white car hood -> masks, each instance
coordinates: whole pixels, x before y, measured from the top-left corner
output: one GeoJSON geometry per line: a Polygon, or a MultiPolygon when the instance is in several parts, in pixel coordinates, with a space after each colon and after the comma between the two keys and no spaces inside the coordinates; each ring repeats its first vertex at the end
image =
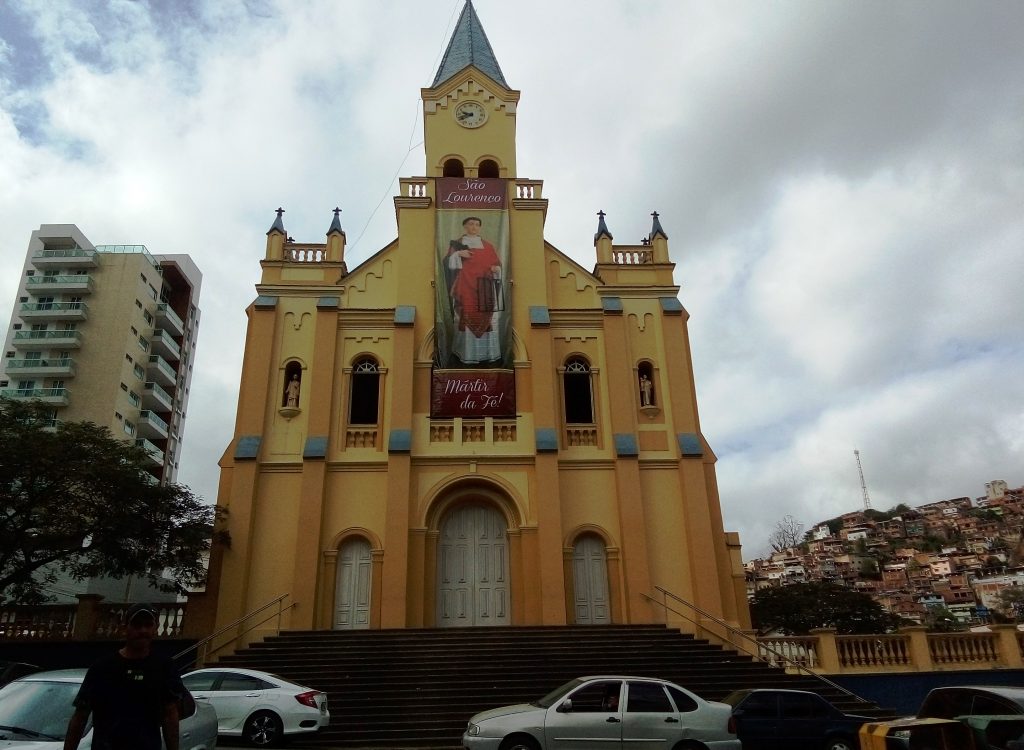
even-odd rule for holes
{"type": "Polygon", "coordinates": [[[46,741],[28,740],[0,740],[0,749],[7,748],[12,748],[12,750],[52,750],[63,747],[63,742],[50,740],[46,741]]]}
{"type": "Polygon", "coordinates": [[[533,712],[539,712],[543,713],[546,710],[530,704],[518,704],[496,708],[481,712],[473,716],[470,721],[476,723],[497,718],[518,714],[533,712]]]}

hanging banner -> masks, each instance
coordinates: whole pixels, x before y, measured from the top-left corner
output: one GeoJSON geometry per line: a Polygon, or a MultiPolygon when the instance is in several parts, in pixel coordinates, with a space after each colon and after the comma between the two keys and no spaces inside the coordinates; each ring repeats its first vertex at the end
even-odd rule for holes
{"type": "Polygon", "coordinates": [[[448,418],[512,417],[516,416],[515,403],[515,379],[513,370],[480,369],[476,370],[435,370],[433,374],[431,400],[431,416],[448,418]]]}
{"type": "Polygon", "coordinates": [[[510,368],[512,364],[508,273],[509,269],[509,220],[506,202],[506,180],[495,178],[437,178],[436,293],[436,327],[437,367],[441,369],[468,368],[510,368]]]}

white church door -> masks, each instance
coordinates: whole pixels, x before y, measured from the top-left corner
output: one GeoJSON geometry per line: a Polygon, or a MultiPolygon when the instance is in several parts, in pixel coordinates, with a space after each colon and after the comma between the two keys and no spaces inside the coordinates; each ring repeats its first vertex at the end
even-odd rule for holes
{"type": "Polygon", "coordinates": [[[339,550],[336,580],[334,626],[334,630],[363,629],[369,628],[371,579],[371,556],[369,543],[364,539],[356,537],[345,541],[339,550]]]}
{"type": "Polygon", "coordinates": [[[457,508],[449,513],[441,525],[438,555],[437,622],[439,627],[497,626],[510,624],[509,601],[507,528],[504,517],[495,508],[479,505],[466,505],[457,508]]]}
{"type": "Polygon", "coordinates": [[[587,534],[578,538],[573,548],[573,579],[575,623],[583,625],[611,624],[609,601],[606,554],[603,541],[595,535],[587,534]]]}

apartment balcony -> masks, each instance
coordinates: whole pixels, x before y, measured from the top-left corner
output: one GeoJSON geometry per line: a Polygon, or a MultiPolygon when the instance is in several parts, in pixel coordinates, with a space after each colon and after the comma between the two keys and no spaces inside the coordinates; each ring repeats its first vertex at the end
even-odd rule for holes
{"type": "Polygon", "coordinates": [[[156,320],[162,328],[166,329],[174,336],[183,336],[185,329],[184,323],[168,303],[161,303],[157,305],[156,316],[156,320]]]}
{"type": "Polygon", "coordinates": [[[173,397],[158,384],[155,382],[149,381],[144,383],[144,389],[142,399],[143,406],[150,410],[168,412],[172,410],[173,406],[173,397]]]}
{"type": "Polygon", "coordinates": [[[181,348],[164,329],[155,328],[152,333],[150,340],[151,351],[155,354],[163,357],[167,360],[178,362],[181,358],[181,348]]]}
{"type": "Polygon", "coordinates": [[[167,387],[175,387],[177,376],[177,370],[169,364],[164,358],[158,355],[150,355],[148,359],[148,365],[147,372],[154,382],[167,387]]]}
{"type": "Polygon", "coordinates": [[[69,248],[65,249],[47,249],[33,255],[32,260],[35,267],[64,268],[95,268],[98,264],[96,251],[78,248],[69,248]]]}
{"type": "Polygon", "coordinates": [[[33,294],[65,292],[72,293],[91,293],[94,288],[92,277],[87,274],[72,274],[74,275],[32,276],[26,279],[28,292],[33,294]]]}
{"type": "Polygon", "coordinates": [[[16,349],[64,349],[71,348],[76,349],[80,347],[82,338],[81,332],[73,329],[69,330],[60,330],[28,331],[24,330],[16,331],[13,339],[13,343],[16,349]]]}
{"type": "Polygon", "coordinates": [[[169,429],[169,424],[154,412],[149,410],[144,410],[139,413],[139,418],[137,422],[137,433],[140,437],[147,438],[153,438],[162,440],[167,438],[169,429]]]}
{"type": "Polygon", "coordinates": [[[58,377],[62,378],[75,377],[75,366],[73,360],[69,358],[59,358],[57,359],[9,359],[4,362],[7,374],[12,377],[58,377]]]}
{"type": "Polygon", "coordinates": [[[68,406],[68,389],[61,387],[59,388],[17,388],[0,390],[0,397],[18,400],[38,400],[44,403],[56,406],[68,406]]]}
{"type": "Polygon", "coordinates": [[[88,316],[87,306],[81,302],[39,302],[35,303],[22,303],[19,310],[19,314],[22,319],[57,321],[85,321],[88,316]]]}
{"type": "Polygon", "coordinates": [[[164,460],[164,452],[157,446],[149,440],[144,438],[135,439],[135,445],[144,449],[148,455],[153,464],[162,465],[164,460]]]}

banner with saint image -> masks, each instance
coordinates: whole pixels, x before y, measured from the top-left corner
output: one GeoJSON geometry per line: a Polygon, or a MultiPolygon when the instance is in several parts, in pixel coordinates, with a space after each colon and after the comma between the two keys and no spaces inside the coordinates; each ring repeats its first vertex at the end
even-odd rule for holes
{"type": "Polygon", "coordinates": [[[506,202],[506,180],[495,178],[437,178],[436,293],[436,367],[444,369],[512,368],[511,334],[511,311],[509,301],[509,220],[506,202]]]}

